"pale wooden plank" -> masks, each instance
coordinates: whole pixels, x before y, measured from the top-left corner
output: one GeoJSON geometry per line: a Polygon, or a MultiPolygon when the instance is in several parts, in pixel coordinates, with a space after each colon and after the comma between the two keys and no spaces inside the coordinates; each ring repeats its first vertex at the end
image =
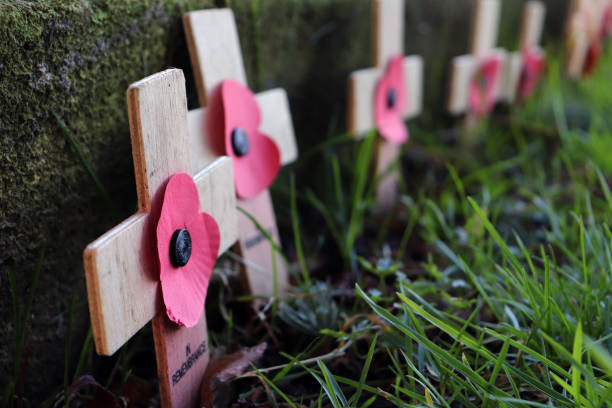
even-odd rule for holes
{"type": "Polygon", "coordinates": [[[391,172],[390,167],[396,164],[400,157],[401,149],[401,145],[391,143],[379,137],[376,146],[376,172],[377,176],[381,177],[377,186],[376,194],[377,200],[376,212],[382,212],[388,210],[396,200],[399,189],[399,178],[397,170],[391,172]]]}
{"type": "Polygon", "coordinates": [[[405,119],[410,119],[418,116],[422,112],[423,96],[424,72],[424,66],[423,57],[416,55],[404,57],[404,73],[408,99],[404,116],[405,119]]]}
{"type": "Polygon", "coordinates": [[[147,213],[138,213],[118,225],[87,246],[84,252],[84,261],[89,307],[96,352],[102,355],[111,355],[116,351],[157,313],[161,304],[161,293],[158,289],[158,280],[152,243],[144,240],[154,232],[147,223],[148,217],[147,213]]]}
{"type": "MultiPolygon", "coordinates": [[[[84,254],[84,262],[92,325],[97,353],[110,356],[161,310],[161,294],[158,288],[158,275],[153,237],[155,232],[155,226],[149,223],[147,213],[138,213],[109,231],[86,247],[84,254]]],[[[237,219],[235,210],[236,202],[231,161],[228,157],[222,157],[194,177],[200,196],[200,210],[205,211],[215,218],[221,231],[221,243],[219,253],[226,251],[237,239],[237,219]]]]}
{"type": "Polygon", "coordinates": [[[226,79],[233,79],[246,86],[247,82],[237,30],[233,12],[229,9],[211,9],[209,10],[200,10],[187,13],[183,16],[184,28],[193,69],[199,98],[201,106],[208,106],[208,96],[219,83],[226,79]]]}
{"type": "MultiPolygon", "coordinates": [[[[370,68],[356,71],[349,76],[349,92],[347,112],[348,122],[348,130],[359,136],[375,127],[374,118],[374,97],[377,84],[380,79],[384,74],[384,68],[370,68]]],[[[403,61],[405,82],[407,89],[408,101],[404,115],[404,119],[410,119],[419,115],[422,110],[423,88],[423,59],[419,56],[414,55],[405,57],[403,61]]]]}
{"type": "Polygon", "coordinates": [[[472,78],[477,68],[477,59],[469,54],[452,58],[451,67],[450,90],[447,102],[447,111],[453,115],[458,115],[469,111],[469,86],[472,78]]]}
{"type": "Polygon", "coordinates": [[[585,14],[590,14],[594,3],[586,0],[572,0],[569,8],[566,26],[566,41],[567,51],[566,72],[569,77],[573,79],[581,78],[590,42],[588,28],[584,26],[585,18],[585,14]]]}
{"type": "Polygon", "coordinates": [[[373,66],[384,68],[392,56],[403,54],[404,28],[404,0],[373,0],[373,66]]]}
{"type": "MultiPolygon", "coordinates": [[[[246,215],[241,212],[238,215],[239,230],[238,251],[246,263],[243,271],[245,275],[243,280],[248,287],[248,293],[257,296],[272,296],[274,292],[274,282],[273,278],[274,264],[274,258],[276,258],[276,268],[279,293],[285,293],[289,284],[289,278],[287,268],[281,257],[274,253],[267,239],[246,215]]],[[[273,239],[276,244],[280,246],[280,240],[273,206],[269,190],[265,190],[256,197],[246,200],[237,199],[237,205],[255,218],[262,227],[273,239]]]]}
{"type": "Polygon", "coordinates": [[[485,54],[494,48],[497,41],[501,4],[499,0],[476,0],[475,8],[473,16],[470,53],[474,55],[480,55],[485,54]]]}
{"type": "Polygon", "coordinates": [[[519,82],[523,67],[523,60],[521,52],[508,53],[508,57],[505,65],[504,76],[501,89],[500,100],[506,102],[511,103],[515,101],[517,96],[519,82]]]}
{"type": "Polygon", "coordinates": [[[185,408],[199,406],[201,382],[210,358],[206,318],[206,313],[204,312],[198,324],[191,328],[179,326],[172,322],[163,314],[157,315],[152,321],[158,373],[161,406],[165,408],[185,408]]]}
{"type": "MultiPolygon", "coordinates": [[[[260,130],[270,136],[276,142],[281,154],[281,164],[285,165],[297,160],[298,152],[287,94],[283,89],[278,88],[256,94],[255,97],[261,109],[262,119],[260,130]]],[[[198,108],[188,112],[188,128],[192,149],[193,172],[196,172],[212,163],[218,156],[206,143],[206,108],[198,108]]]]}
{"type": "MultiPolygon", "coordinates": [[[[469,100],[469,89],[472,79],[478,68],[478,58],[471,55],[464,55],[462,56],[454,57],[451,63],[451,70],[450,89],[447,104],[447,111],[453,115],[458,115],[470,111],[469,100]]],[[[489,54],[495,54],[501,59],[502,69],[503,71],[509,54],[503,49],[497,48],[489,51],[489,54]]],[[[504,72],[501,72],[502,77],[499,90],[495,101],[499,101],[502,95],[502,91],[504,86],[504,72]]]]}
{"type": "Polygon", "coordinates": [[[189,136],[187,130],[187,107],[184,76],[181,69],[170,69],[150,76],[132,84],[127,91],[127,100],[137,192],[140,211],[150,211],[154,196],[171,175],[180,172],[191,172],[192,168],[189,136]]]}
{"type": "Polygon", "coordinates": [[[529,1],[524,5],[520,39],[520,49],[531,46],[537,46],[540,42],[544,24],[546,11],[546,7],[542,1],[529,1]]]}
{"type": "Polygon", "coordinates": [[[238,229],[236,209],[236,205],[237,201],[235,192],[234,181],[233,167],[231,159],[226,156],[222,156],[194,176],[194,181],[198,190],[200,209],[201,212],[205,212],[214,217],[219,226],[221,237],[219,254],[223,253],[235,243],[238,237],[238,229]]]}
{"type": "Polygon", "coordinates": [[[272,138],[276,142],[281,154],[281,164],[286,165],[296,160],[298,156],[298,151],[287,93],[283,88],[276,88],[255,94],[261,111],[262,119],[260,130],[272,138]]]}

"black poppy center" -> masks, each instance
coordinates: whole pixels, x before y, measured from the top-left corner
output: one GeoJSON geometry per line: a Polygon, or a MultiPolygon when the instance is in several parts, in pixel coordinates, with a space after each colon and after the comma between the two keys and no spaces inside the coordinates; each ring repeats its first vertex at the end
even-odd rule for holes
{"type": "Polygon", "coordinates": [[[178,229],[174,231],[171,239],[170,248],[170,255],[171,263],[176,267],[180,267],[185,266],[188,262],[190,258],[192,249],[192,243],[190,235],[187,229],[178,229]]]}
{"type": "Polygon", "coordinates": [[[395,88],[390,88],[387,92],[387,107],[390,109],[394,108],[397,102],[397,92],[395,88]]]}
{"type": "Polygon", "coordinates": [[[236,156],[240,157],[246,155],[249,151],[249,139],[247,133],[242,127],[237,127],[232,130],[231,138],[232,146],[234,152],[236,156]]]}

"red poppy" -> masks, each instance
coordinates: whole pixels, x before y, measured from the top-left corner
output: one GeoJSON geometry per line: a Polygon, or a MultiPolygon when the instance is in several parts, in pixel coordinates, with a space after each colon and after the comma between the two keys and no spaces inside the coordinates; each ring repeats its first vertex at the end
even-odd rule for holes
{"type": "Polygon", "coordinates": [[[163,300],[168,318],[179,325],[193,328],[199,321],[203,310],[211,272],[217,258],[220,242],[220,232],[216,221],[208,214],[199,212],[199,201],[197,187],[189,174],[179,173],[170,178],[165,190],[161,212],[156,231],[157,235],[157,244],[163,300]]]}
{"type": "Polygon", "coordinates": [[[235,184],[237,195],[241,198],[252,198],[270,186],[275,179],[280,168],[280,152],[275,142],[267,135],[259,131],[261,120],[261,113],[254,95],[248,88],[233,80],[225,80],[213,91],[207,115],[207,125],[211,138],[210,142],[212,146],[218,153],[230,156],[233,164],[235,184]]]}
{"type": "Polygon", "coordinates": [[[522,50],[523,64],[519,85],[519,97],[524,100],[528,98],[534,91],[545,68],[546,64],[545,59],[541,51],[538,47],[527,47],[522,50]]]}
{"type": "Polygon", "coordinates": [[[478,64],[478,68],[470,84],[469,93],[469,99],[471,108],[474,113],[479,116],[483,116],[492,110],[496,102],[500,89],[501,83],[502,61],[499,55],[495,54],[490,55],[482,58],[478,64]]]}
{"type": "Polygon", "coordinates": [[[403,56],[397,55],[390,59],[384,75],[378,82],[375,94],[375,123],[380,134],[388,141],[395,144],[400,144],[405,142],[409,139],[409,134],[403,118],[406,102],[405,82],[403,68],[403,56]]]}
{"type": "Polygon", "coordinates": [[[589,45],[586,57],[583,68],[583,75],[588,76],[593,74],[599,62],[602,51],[602,47],[600,39],[593,39],[589,45]]]}

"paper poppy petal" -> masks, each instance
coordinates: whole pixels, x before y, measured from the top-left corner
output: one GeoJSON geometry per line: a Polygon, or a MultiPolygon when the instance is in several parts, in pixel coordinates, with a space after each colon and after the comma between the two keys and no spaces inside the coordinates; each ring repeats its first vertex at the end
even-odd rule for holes
{"type": "Polygon", "coordinates": [[[375,123],[380,134],[387,140],[395,144],[400,144],[405,142],[408,138],[408,131],[405,125],[403,118],[406,102],[406,92],[403,68],[403,56],[398,55],[391,58],[388,64],[385,74],[378,82],[375,94],[375,123]],[[390,93],[393,93],[393,103],[390,103],[390,93]]]}
{"type": "Polygon", "coordinates": [[[540,79],[542,73],[545,67],[545,60],[540,50],[536,47],[529,47],[524,49],[522,53],[523,59],[523,67],[519,84],[519,97],[524,100],[528,98],[534,91],[540,79]]]}
{"type": "Polygon", "coordinates": [[[256,99],[250,90],[237,82],[232,80],[225,80],[222,85],[221,91],[222,95],[224,115],[224,132],[226,153],[232,158],[237,195],[241,198],[252,198],[268,187],[275,179],[280,169],[280,152],[275,142],[270,137],[258,131],[261,120],[261,114],[256,99]],[[249,152],[242,156],[236,156],[232,146],[232,132],[239,127],[246,132],[249,142],[249,152]]]}
{"type": "Polygon", "coordinates": [[[601,41],[597,40],[596,41],[592,41],[587,52],[586,58],[583,69],[583,75],[588,76],[593,74],[599,62],[602,51],[601,41]]]}
{"type": "Polygon", "coordinates": [[[232,146],[231,137],[232,131],[237,127],[242,127],[247,133],[251,140],[253,134],[257,132],[261,121],[261,116],[258,104],[253,94],[248,88],[233,80],[227,80],[222,83],[221,88],[224,116],[224,126],[225,144],[226,152],[231,156],[235,156],[232,146]]]}
{"type": "Polygon", "coordinates": [[[220,240],[220,234],[218,226],[212,217],[207,214],[199,214],[187,228],[190,233],[192,241],[192,255],[187,264],[181,268],[174,268],[165,272],[161,280],[162,284],[162,291],[168,317],[176,323],[188,327],[193,327],[198,323],[203,312],[207,291],[212,270],[218,255],[220,240]]]}
{"type": "Polygon", "coordinates": [[[239,197],[248,199],[254,197],[271,185],[275,179],[280,169],[280,152],[274,142],[267,136],[258,132],[258,136],[251,138],[251,145],[249,153],[245,156],[241,157],[234,157],[233,162],[235,177],[236,190],[239,197]],[[258,140],[255,144],[253,139],[258,140]]]}
{"type": "Polygon", "coordinates": [[[479,116],[482,116],[490,112],[494,106],[499,92],[501,72],[501,59],[496,55],[492,55],[481,60],[477,71],[470,84],[469,95],[469,99],[471,110],[479,116]]]}
{"type": "Polygon", "coordinates": [[[206,214],[198,213],[198,195],[196,186],[189,175],[182,173],[172,177],[168,183],[164,196],[160,218],[157,227],[157,239],[158,255],[160,263],[160,277],[163,299],[167,315],[173,322],[188,327],[192,327],[197,324],[202,314],[211,272],[217,258],[220,239],[219,229],[213,218],[206,214]],[[186,229],[190,234],[192,245],[191,255],[186,265],[177,268],[173,265],[170,258],[170,243],[172,236],[177,229],[186,229]]]}

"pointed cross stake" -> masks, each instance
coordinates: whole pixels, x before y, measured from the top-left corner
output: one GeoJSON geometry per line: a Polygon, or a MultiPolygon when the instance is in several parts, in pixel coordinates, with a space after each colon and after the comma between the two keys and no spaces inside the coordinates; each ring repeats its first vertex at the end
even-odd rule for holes
{"type": "MultiPolygon", "coordinates": [[[[347,108],[348,124],[348,130],[359,137],[375,127],[375,94],[378,82],[384,74],[391,57],[398,55],[403,55],[404,33],[404,0],[373,0],[373,68],[361,69],[350,74],[348,86],[348,104],[347,108]]],[[[397,194],[398,172],[387,174],[391,166],[398,162],[401,145],[391,143],[379,136],[377,144],[376,175],[387,175],[380,180],[377,191],[378,210],[388,209],[396,200],[397,194]]],[[[412,55],[403,58],[403,66],[406,100],[405,108],[402,116],[405,120],[416,117],[421,112],[422,106],[423,74],[423,61],[420,56],[412,55]]]]}
{"type": "Polygon", "coordinates": [[[515,52],[509,53],[507,63],[506,71],[500,98],[506,102],[511,103],[516,100],[519,86],[521,73],[523,72],[523,56],[522,51],[530,47],[535,47],[542,55],[544,52],[539,45],[543,29],[546,12],[546,7],[543,2],[531,0],[524,4],[519,45],[519,51],[515,52]]]}
{"type": "MultiPolygon", "coordinates": [[[[488,55],[494,55],[501,59],[503,67],[505,59],[505,50],[498,48],[494,48],[497,41],[501,4],[500,0],[476,0],[473,16],[471,38],[470,54],[455,57],[452,61],[449,96],[447,103],[447,111],[452,115],[460,115],[466,113],[471,113],[470,101],[470,86],[479,68],[479,59],[488,55]]],[[[501,92],[494,95],[494,102],[499,101],[501,92]]]]}
{"type": "Polygon", "coordinates": [[[612,3],[607,0],[572,0],[569,8],[566,26],[567,60],[566,71],[568,76],[573,79],[578,79],[590,70],[588,66],[591,62],[589,60],[598,59],[598,53],[601,53],[600,33],[607,7],[612,7],[612,3]]]}
{"type": "MultiPolygon", "coordinates": [[[[238,35],[233,12],[229,9],[213,9],[196,11],[185,14],[183,18],[185,32],[196,83],[200,105],[207,106],[214,89],[225,80],[232,79],[243,85],[247,85],[238,35]]],[[[243,279],[245,286],[252,295],[270,297],[275,293],[273,272],[276,270],[279,294],[288,287],[288,273],[284,263],[273,250],[269,242],[252,221],[240,211],[238,215],[238,250],[245,262],[243,279]]],[[[281,165],[285,165],[297,159],[297,148],[287,95],[283,89],[272,89],[255,95],[262,115],[260,130],[270,136],[276,143],[280,152],[281,165]]],[[[280,241],[273,207],[269,191],[265,190],[254,198],[248,199],[237,199],[237,205],[253,216],[280,247],[280,241]]],[[[194,161],[201,167],[209,163],[217,157],[206,140],[208,136],[205,123],[206,116],[204,107],[189,112],[188,118],[190,135],[194,148],[194,161]]]]}
{"type": "Polygon", "coordinates": [[[220,158],[201,171],[195,172],[188,132],[185,82],[182,70],[170,69],[132,84],[127,91],[127,96],[133,157],[138,199],[138,212],[88,245],[84,252],[84,258],[90,313],[96,350],[101,355],[111,355],[116,351],[147,323],[152,319],[162,407],[169,408],[194,407],[199,399],[200,385],[209,357],[205,311],[196,327],[188,328],[176,324],[167,319],[160,286],[155,231],[166,183],[172,175],[182,172],[192,174],[198,191],[200,211],[205,211],[215,219],[220,229],[221,240],[219,252],[223,252],[236,241],[237,231],[232,165],[229,158],[220,158]]]}

